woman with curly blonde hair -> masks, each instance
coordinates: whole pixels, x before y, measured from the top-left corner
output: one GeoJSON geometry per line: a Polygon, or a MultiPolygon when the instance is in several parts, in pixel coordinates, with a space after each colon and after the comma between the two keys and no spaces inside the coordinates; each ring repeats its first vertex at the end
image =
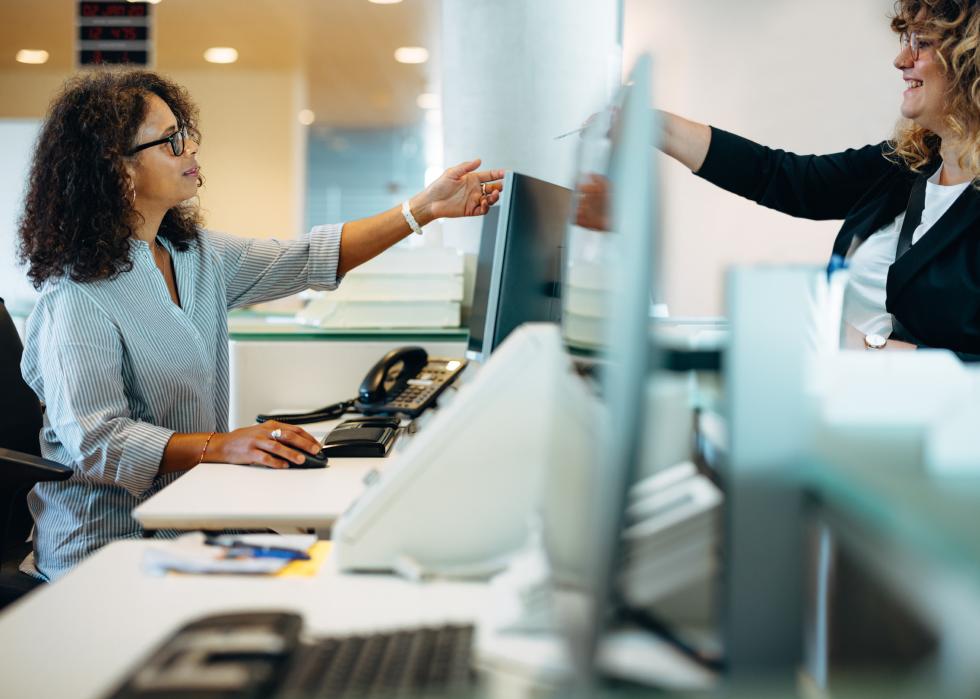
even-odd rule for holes
{"type": "Polygon", "coordinates": [[[829,155],[798,155],[765,147],[724,131],[665,113],[662,149],[703,178],[727,190],[793,216],[820,220],[843,219],[832,253],[846,259],[851,273],[843,306],[849,340],[871,349],[947,348],[968,360],[980,359],[980,326],[980,49],[980,9],[976,0],[897,0],[891,25],[901,41],[894,63],[906,84],[901,107],[902,118],[893,140],[829,155]]]}
{"type": "Polygon", "coordinates": [[[74,474],[65,482],[38,484],[28,498],[35,525],[34,554],[21,569],[44,579],[57,579],[94,550],[115,539],[140,537],[143,532],[131,513],[134,507],[200,462],[224,462],[284,468],[305,463],[305,454],[319,451],[317,440],[298,427],[274,422],[228,431],[228,309],[282,297],[310,288],[336,289],[343,275],[435,218],[481,215],[499,198],[501,170],[476,171],[480,161],[458,164],[400,207],[364,219],[314,227],[308,235],[294,240],[250,239],[203,230],[194,197],[200,184],[198,112],[187,91],[162,76],[142,70],[100,70],[72,77],[53,102],[38,139],[19,231],[21,253],[33,283],[41,292],[27,324],[21,370],[26,382],[46,405],[40,440],[42,456],[71,466],[74,474]]]}

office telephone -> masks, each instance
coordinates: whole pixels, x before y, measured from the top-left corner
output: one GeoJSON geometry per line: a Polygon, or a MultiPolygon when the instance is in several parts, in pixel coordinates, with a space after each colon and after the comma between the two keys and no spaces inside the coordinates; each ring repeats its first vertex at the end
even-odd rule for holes
{"type": "Polygon", "coordinates": [[[366,375],[361,385],[355,406],[358,411],[366,415],[383,414],[400,414],[415,418],[433,404],[441,393],[455,380],[465,367],[467,360],[430,358],[422,347],[411,346],[392,350],[382,357],[366,375]]]}
{"type": "Polygon", "coordinates": [[[407,346],[390,350],[368,371],[361,384],[356,398],[336,403],[305,413],[277,414],[260,414],[255,418],[259,422],[274,420],[290,424],[304,424],[336,419],[349,412],[357,412],[367,415],[399,415],[411,418],[417,417],[435,404],[440,394],[461,374],[467,363],[465,359],[430,358],[422,347],[407,346]]]}

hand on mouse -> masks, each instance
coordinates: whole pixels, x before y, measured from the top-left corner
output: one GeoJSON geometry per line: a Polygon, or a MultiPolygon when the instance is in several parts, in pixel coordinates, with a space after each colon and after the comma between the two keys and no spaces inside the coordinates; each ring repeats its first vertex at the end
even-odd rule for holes
{"type": "Polygon", "coordinates": [[[219,433],[214,435],[205,452],[203,461],[242,464],[256,464],[274,468],[287,468],[292,464],[303,464],[307,454],[316,455],[320,449],[320,444],[314,437],[300,427],[274,421],[268,421],[263,423],[243,428],[227,433],[219,433]]]}

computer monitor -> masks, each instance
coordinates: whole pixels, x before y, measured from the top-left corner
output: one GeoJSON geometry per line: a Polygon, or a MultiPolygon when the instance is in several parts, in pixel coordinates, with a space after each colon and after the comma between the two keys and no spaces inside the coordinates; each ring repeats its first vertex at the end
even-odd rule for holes
{"type": "MultiPolygon", "coordinates": [[[[595,679],[597,649],[609,623],[616,598],[616,572],[622,558],[621,535],[629,488],[636,479],[645,428],[645,392],[649,367],[656,365],[649,333],[649,294],[655,274],[653,252],[659,224],[658,189],[653,148],[654,125],[651,116],[651,62],[648,56],[641,57],[612,105],[598,121],[605,123],[583,137],[611,141],[607,170],[596,174],[608,184],[608,230],[594,230],[590,243],[598,247],[593,259],[601,261],[604,274],[596,303],[601,304],[598,323],[599,382],[605,413],[597,431],[591,489],[582,514],[590,521],[591,536],[585,543],[590,575],[579,583],[591,601],[590,612],[578,620],[578,628],[571,628],[572,653],[580,674],[587,683],[595,679]]],[[[592,165],[580,160],[580,169],[592,165]]],[[[588,173],[579,172],[579,181],[588,173]]]]}
{"type": "Polygon", "coordinates": [[[483,361],[518,326],[527,322],[559,322],[561,314],[561,293],[565,232],[571,201],[571,191],[567,188],[519,173],[507,172],[499,204],[491,209],[484,221],[478,258],[473,300],[469,320],[469,357],[483,361]]]}

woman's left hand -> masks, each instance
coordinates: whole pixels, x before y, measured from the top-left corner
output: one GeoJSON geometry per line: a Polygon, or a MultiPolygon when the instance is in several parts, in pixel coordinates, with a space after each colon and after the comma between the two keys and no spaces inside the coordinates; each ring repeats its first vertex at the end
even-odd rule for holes
{"type": "Polygon", "coordinates": [[[487,170],[475,172],[482,162],[478,159],[457,165],[448,169],[412,202],[413,211],[425,212],[424,218],[428,220],[480,215],[486,214],[490,206],[498,201],[503,186],[501,181],[504,175],[504,170],[487,170]]]}

